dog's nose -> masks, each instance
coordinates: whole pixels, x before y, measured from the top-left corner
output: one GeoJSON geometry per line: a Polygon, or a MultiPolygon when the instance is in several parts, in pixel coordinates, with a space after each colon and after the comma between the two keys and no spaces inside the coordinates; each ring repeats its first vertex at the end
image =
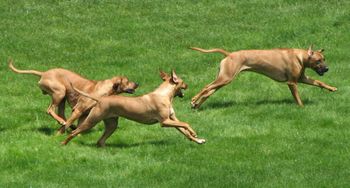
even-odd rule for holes
{"type": "Polygon", "coordinates": [[[326,72],[330,69],[327,67],[326,67],[324,68],[324,72],[326,72]]]}

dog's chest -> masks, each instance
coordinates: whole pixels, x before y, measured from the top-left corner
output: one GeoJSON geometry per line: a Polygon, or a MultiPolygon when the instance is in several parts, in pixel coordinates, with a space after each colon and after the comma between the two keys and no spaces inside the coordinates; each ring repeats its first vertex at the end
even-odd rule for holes
{"type": "Polygon", "coordinates": [[[67,99],[68,103],[72,106],[75,106],[79,98],[79,94],[78,94],[74,92],[68,92],[67,95],[67,99]]]}
{"type": "Polygon", "coordinates": [[[174,115],[175,112],[173,108],[171,107],[170,106],[169,112],[169,116],[170,116],[174,115]]]}

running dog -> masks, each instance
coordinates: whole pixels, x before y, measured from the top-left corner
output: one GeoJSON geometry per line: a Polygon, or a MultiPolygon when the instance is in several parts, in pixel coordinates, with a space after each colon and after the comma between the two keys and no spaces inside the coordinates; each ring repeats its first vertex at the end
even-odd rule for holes
{"type": "Polygon", "coordinates": [[[192,108],[199,108],[208,97],[222,87],[228,84],[242,71],[253,71],[267,76],[276,81],[282,82],[286,82],[296,102],[299,106],[303,106],[303,104],[298,93],[297,83],[302,83],[324,88],[332,92],[337,90],[337,88],[328,85],[320,81],[312,79],[305,75],[305,68],[310,68],[317,72],[321,76],[330,69],[325,65],[325,59],[323,53],[323,49],[314,52],[311,45],[308,50],[300,49],[289,49],[285,48],[266,50],[243,50],[230,53],[222,49],[213,49],[209,50],[193,47],[191,49],[206,53],[218,52],[226,56],[220,63],[220,69],[216,80],[206,86],[196,95],[192,98],[191,102],[192,108]]]}
{"type": "Polygon", "coordinates": [[[117,129],[119,116],[144,124],[154,124],[158,122],[160,123],[162,127],[173,127],[177,129],[189,139],[199,144],[205,143],[204,139],[197,138],[195,131],[187,123],[180,121],[176,118],[174,108],[173,110],[172,102],[175,96],[183,97],[182,89],[186,89],[187,85],[173,71],[171,75],[169,75],[163,72],[160,73],[163,82],[157,89],[150,93],[138,97],[116,96],[111,96],[99,97],[91,95],[77,89],[75,90],[82,95],[97,101],[97,103],[91,110],[87,118],[83,121],[79,127],[72,132],[62,144],[65,145],[73,138],[82,132],[90,129],[103,119],[105,122],[105,130],[102,136],[97,143],[98,146],[105,146],[106,139],[117,129]]]}
{"type": "Polygon", "coordinates": [[[40,77],[38,84],[43,93],[51,96],[52,101],[47,110],[47,113],[53,117],[59,124],[64,125],[60,128],[59,133],[63,133],[66,123],[65,110],[65,101],[67,100],[70,105],[73,109],[72,118],[70,118],[70,122],[72,122],[76,119],[83,118],[78,121],[82,121],[84,118],[82,114],[92,107],[95,101],[84,98],[79,99],[80,95],[72,88],[72,84],[76,88],[88,93],[92,93],[97,96],[101,96],[117,94],[125,92],[133,94],[138,85],[134,82],[129,81],[127,77],[121,76],[117,76],[107,80],[97,81],[89,80],[71,71],[60,68],[51,69],[45,72],[41,72],[36,70],[20,70],[14,67],[12,59],[9,59],[9,68],[16,73],[25,74],[31,74],[40,77]],[[58,107],[58,114],[55,112],[58,107]]]}

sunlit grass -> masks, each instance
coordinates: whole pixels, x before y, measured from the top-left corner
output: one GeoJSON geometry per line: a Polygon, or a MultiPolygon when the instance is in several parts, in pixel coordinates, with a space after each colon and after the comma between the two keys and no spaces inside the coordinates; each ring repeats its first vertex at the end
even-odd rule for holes
{"type": "Polygon", "coordinates": [[[0,56],[2,61],[0,87],[0,187],[348,187],[350,174],[349,129],[349,78],[350,66],[348,62],[349,46],[349,14],[350,6],[348,1],[291,1],[287,0],[269,1],[255,0],[231,2],[227,1],[122,1],[0,1],[0,56]],[[7,69],[7,59],[10,55],[18,68],[44,70],[56,67],[66,68],[91,79],[100,80],[117,75],[124,75],[142,84],[135,95],[140,95],[151,91],[157,87],[161,81],[158,75],[158,69],[169,71],[173,69],[190,85],[183,98],[174,100],[174,105],[178,118],[190,124],[197,131],[199,136],[207,139],[206,145],[198,145],[187,140],[175,130],[162,128],[158,125],[148,126],[121,119],[119,129],[108,139],[106,148],[96,148],[95,144],[104,129],[101,123],[90,132],[74,139],[65,148],[58,144],[67,136],[54,136],[58,125],[46,112],[50,99],[42,94],[37,85],[38,78],[28,75],[17,75],[7,69]],[[199,110],[191,110],[189,100],[207,84],[214,80],[222,56],[217,54],[203,54],[187,49],[191,46],[206,48],[224,48],[229,51],[244,49],[259,49],[285,47],[296,48],[307,48],[311,43],[317,48],[326,48],[325,54],[330,71],[322,78],[309,69],[307,75],[338,87],[338,91],[333,93],[306,85],[299,85],[300,95],[305,104],[305,108],[300,108],[295,104],[286,84],[275,82],[263,76],[252,73],[242,73],[229,85],[220,90],[207,100],[199,110]]]}

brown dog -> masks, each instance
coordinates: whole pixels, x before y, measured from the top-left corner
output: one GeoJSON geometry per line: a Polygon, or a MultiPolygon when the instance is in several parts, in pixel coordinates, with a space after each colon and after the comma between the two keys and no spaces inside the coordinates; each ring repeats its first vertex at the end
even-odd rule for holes
{"type": "Polygon", "coordinates": [[[98,101],[95,107],[92,108],[88,116],[77,129],[72,132],[62,144],[67,144],[70,140],[83,131],[90,129],[103,119],[108,120],[105,124],[105,132],[97,143],[99,147],[105,145],[105,140],[116,130],[119,116],[144,124],[153,124],[160,122],[162,127],[175,127],[188,138],[196,143],[201,144],[206,141],[203,139],[196,138],[196,134],[190,126],[189,124],[180,121],[176,118],[174,110],[172,106],[172,101],[175,96],[183,97],[182,89],[186,89],[187,87],[183,80],[176,76],[174,70],[170,76],[162,71],[161,76],[164,82],[154,91],[145,95],[137,97],[115,96],[98,97],[90,95],[77,89],[80,94],[98,101]]]}
{"type": "MultiPolygon", "coordinates": [[[[133,93],[138,86],[136,83],[128,81],[127,77],[118,76],[107,80],[97,81],[88,80],[77,74],[61,68],[51,69],[45,72],[42,72],[34,70],[19,70],[13,66],[13,60],[9,59],[9,66],[12,71],[23,74],[33,74],[40,77],[38,84],[44,94],[50,94],[52,101],[46,112],[62,125],[66,124],[66,120],[64,112],[66,99],[70,105],[74,109],[70,121],[71,122],[81,117],[80,122],[86,117],[80,115],[92,107],[95,101],[85,98],[79,98],[80,95],[72,89],[72,85],[81,90],[88,93],[92,93],[97,96],[102,96],[123,93],[121,92],[133,93]],[[55,111],[58,106],[58,115],[55,111]]],[[[64,126],[58,131],[60,132],[64,131],[64,126]]]]}
{"type": "Polygon", "coordinates": [[[215,81],[209,84],[196,95],[192,99],[191,104],[193,108],[199,108],[202,103],[211,95],[220,88],[228,84],[242,71],[251,71],[266,75],[272,79],[281,82],[287,82],[290,90],[295,100],[299,106],[303,106],[303,104],[298,93],[297,86],[298,82],[320,87],[328,89],[330,91],[336,91],[337,88],[328,85],[320,81],[312,79],[305,75],[305,68],[310,68],[317,72],[321,76],[329,70],[325,63],[325,59],[322,53],[325,50],[313,51],[311,45],[308,50],[298,49],[283,49],[261,50],[243,50],[230,53],[222,49],[216,49],[206,50],[193,47],[191,49],[206,53],[217,52],[224,54],[226,57],[221,61],[219,73],[215,81]]]}

